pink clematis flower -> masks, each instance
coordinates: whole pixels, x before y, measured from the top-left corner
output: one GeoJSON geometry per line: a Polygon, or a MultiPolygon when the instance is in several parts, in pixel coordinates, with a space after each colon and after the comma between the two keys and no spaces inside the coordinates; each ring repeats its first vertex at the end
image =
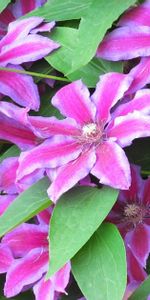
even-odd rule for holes
{"type": "Polygon", "coordinates": [[[5,285],[4,289],[4,293],[7,298],[12,297],[20,293],[23,289],[25,287],[29,286],[29,288],[33,287],[34,294],[36,300],[54,300],[58,299],[58,295],[61,293],[65,293],[65,289],[68,283],[70,274],[70,263],[68,263],[49,279],[50,280],[45,281],[45,275],[48,270],[49,259],[48,250],[48,229],[49,221],[51,214],[51,209],[43,211],[38,218],[39,224],[29,224],[27,223],[23,224],[16,229],[9,233],[5,235],[1,242],[0,249],[0,253],[2,252],[3,256],[0,256],[0,272],[3,273],[7,272],[5,285]],[[8,252],[3,252],[5,248],[8,252]],[[5,260],[7,264],[4,264],[5,260]]]}
{"type": "Polygon", "coordinates": [[[63,115],[68,118],[59,121],[55,118],[29,117],[29,121],[39,134],[41,137],[45,137],[45,141],[38,146],[21,154],[17,174],[18,181],[22,180],[23,177],[37,169],[42,168],[54,169],[58,167],[57,175],[50,187],[48,193],[51,199],[55,201],[65,192],[90,173],[99,178],[101,183],[120,189],[128,189],[131,183],[130,174],[130,167],[126,156],[122,148],[131,144],[133,139],[150,135],[150,118],[138,111],[138,105],[136,105],[136,110],[134,110],[134,104],[128,107],[127,112],[123,115],[118,115],[114,118],[114,111],[111,115],[111,109],[124,94],[133,80],[128,76],[117,73],[109,73],[101,77],[94,93],[90,98],[88,89],[81,81],[77,81],[65,86],[56,93],[52,100],[52,104],[60,110],[63,115]]]}
{"type": "MultiPolygon", "coordinates": [[[[18,66],[23,63],[28,61],[32,62],[42,58],[51,52],[59,47],[59,45],[48,38],[41,36],[37,33],[41,31],[49,31],[55,26],[55,22],[48,23],[43,25],[39,27],[43,21],[43,18],[37,17],[31,17],[31,18],[15,21],[9,24],[7,34],[1,39],[0,44],[0,66],[22,70],[22,67],[18,66]]],[[[37,87],[34,83],[32,77],[26,75],[4,71],[0,69],[0,93],[8,96],[21,106],[29,107],[31,109],[38,110],[40,103],[37,87]]]]}
{"type": "Polygon", "coordinates": [[[118,200],[114,206],[107,219],[111,222],[116,224],[122,235],[124,239],[127,251],[128,277],[128,283],[132,285],[133,284],[139,285],[147,276],[145,271],[147,259],[149,255],[150,251],[150,193],[150,178],[143,180],[140,176],[140,169],[136,166],[131,166],[131,175],[132,179],[130,188],[126,191],[121,191],[119,195],[118,200]]]}
{"type": "Polygon", "coordinates": [[[107,34],[103,41],[100,44],[97,51],[97,56],[102,58],[111,60],[115,61],[120,60],[126,60],[138,57],[142,57],[140,62],[130,73],[134,79],[127,93],[133,93],[139,89],[143,87],[150,82],[150,29],[150,21],[149,17],[150,13],[150,1],[148,0],[142,4],[132,8],[127,11],[121,18],[119,22],[120,27],[107,34]],[[124,40],[124,43],[121,42],[124,40]]]}

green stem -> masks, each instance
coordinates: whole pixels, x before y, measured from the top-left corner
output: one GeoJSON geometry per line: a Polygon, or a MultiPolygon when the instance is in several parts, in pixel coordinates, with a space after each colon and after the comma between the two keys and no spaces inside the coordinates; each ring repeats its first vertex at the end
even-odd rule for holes
{"type": "Polygon", "coordinates": [[[67,78],[61,77],[50,75],[48,75],[40,73],[33,72],[29,71],[21,70],[10,68],[0,67],[0,70],[11,72],[13,72],[23,74],[29,75],[37,77],[52,79],[61,81],[70,82],[67,78]]]}

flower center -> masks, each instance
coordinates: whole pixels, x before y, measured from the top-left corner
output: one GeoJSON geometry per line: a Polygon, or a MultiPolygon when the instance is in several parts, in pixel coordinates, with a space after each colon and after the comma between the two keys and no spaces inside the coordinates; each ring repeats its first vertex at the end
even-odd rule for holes
{"type": "Polygon", "coordinates": [[[137,225],[137,224],[142,222],[144,217],[145,217],[146,212],[146,208],[142,206],[140,206],[136,204],[127,204],[124,209],[123,216],[124,214],[124,221],[126,221],[128,223],[132,223],[134,226],[137,225]]]}
{"type": "Polygon", "coordinates": [[[83,126],[82,130],[82,134],[86,137],[91,137],[96,135],[97,133],[97,125],[94,123],[90,123],[88,124],[83,126]]]}
{"type": "Polygon", "coordinates": [[[102,139],[104,134],[103,133],[103,127],[102,125],[98,125],[94,123],[91,123],[87,124],[82,127],[81,136],[79,138],[80,142],[84,144],[91,144],[93,143],[98,144],[100,143],[102,139]]]}

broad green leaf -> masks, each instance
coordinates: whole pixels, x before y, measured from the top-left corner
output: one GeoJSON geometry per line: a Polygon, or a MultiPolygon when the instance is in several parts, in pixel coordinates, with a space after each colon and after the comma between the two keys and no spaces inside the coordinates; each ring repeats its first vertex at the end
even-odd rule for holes
{"type": "Polygon", "coordinates": [[[147,300],[148,295],[150,295],[150,275],[135,291],[129,298],[129,300],[147,300]]]}
{"type": "Polygon", "coordinates": [[[19,155],[20,153],[20,151],[18,147],[14,145],[15,146],[12,146],[7,150],[0,156],[0,162],[4,159],[8,157],[14,157],[19,155]]]}
{"type": "MultiPolygon", "coordinates": [[[[55,51],[50,55],[45,58],[53,67],[64,74],[66,74],[70,71],[70,67],[74,48],[75,48],[77,37],[77,29],[70,28],[64,27],[57,27],[51,35],[52,39],[61,43],[61,47],[59,51],[55,51]],[[72,40],[72,35],[74,35],[74,40],[72,40]]],[[[68,79],[72,81],[79,79],[82,79],[85,84],[89,87],[95,87],[96,83],[98,82],[99,78],[100,75],[111,71],[122,72],[122,63],[120,62],[114,62],[106,61],[96,58],[95,58],[85,66],[74,72],[68,75],[68,79]]]]}
{"type": "Polygon", "coordinates": [[[50,240],[50,266],[49,271],[47,277],[49,277],[62,267],[65,263],[73,257],[80,248],[84,245],[94,232],[99,226],[105,218],[114,204],[118,195],[118,191],[110,188],[104,187],[101,189],[89,187],[76,187],[71,190],[62,196],[57,204],[55,208],[51,219],[50,228],[50,232],[49,236],[50,240]]]}
{"type": "Polygon", "coordinates": [[[77,42],[73,52],[72,61],[72,68],[69,73],[71,73],[89,62],[95,54],[99,44],[102,40],[107,30],[111,27],[113,22],[131,5],[135,3],[135,0],[117,1],[119,0],[93,0],[86,13],[81,19],[80,25],[79,25],[77,42]]]}
{"type": "Polygon", "coordinates": [[[0,0],[0,14],[2,12],[11,1],[12,0],[0,0]]]}
{"type": "Polygon", "coordinates": [[[80,19],[86,12],[86,11],[92,3],[93,0],[61,0],[63,1],[57,0],[48,0],[46,4],[40,8],[36,10],[33,11],[25,16],[40,16],[44,18],[48,21],[54,21],[52,20],[59,21],[69,20],[76,19],[80,19]]]}
{"type": "Polygon", "coordinates": [[[127,276],[126,271],[126,257],[124,244],[122,239],[117,228],[112,224],[106,223],[101,225],[84,247],[80,250],[72,260],[72,268],[73,274],[80,288],[87,300],[122,300],[126,285],[127,276]]]}
{"type": "Polygon", "coordinates": [[[0,236],[2,236],[6,233],[14,228],[20,224],[28,220],[41,211],[45,209],[51,205],[53,203],[48,198],[47,193],[46,191],[49,185],[47,178],[44,178],[19,195],[12,203],[5,212],[0,218],[0,236]]]}

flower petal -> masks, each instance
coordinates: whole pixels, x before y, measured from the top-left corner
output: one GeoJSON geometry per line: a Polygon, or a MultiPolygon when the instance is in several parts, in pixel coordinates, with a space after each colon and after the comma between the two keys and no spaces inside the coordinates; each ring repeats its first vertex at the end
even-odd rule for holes
{"type": "Polygon", "coordinates": [[[18,20],[13,22],[9,24],[8,28],[8,32],[6,36],[0,41],[0,49],[3,50],[2,48],[7,45],[12,44],[20,39],[20,38],[23,39],[28,35],[31,30],[40,24],[43,20],[43,18],[39,17],[32,17],[21,20],[18,20]]]}
{"type": "Polygon", "coordinates": [[[82,179],[87,175],[88,175],[96,160],[96,157],[94,151],[88,151],[86,152],[81,154],[76,160],[72,161],[66,165],[63,165],[65,166],[59,168],[58,171],[56,178],[52,183],[49,189],[48,190],[48,194],[50,198],[53,202],[56,202],[61,195],[68,190],[74,186],[78,181],[82,179]]]}
{"type": "Polygon", "coordinates": [[[52,22],[46,23],[44,23],[40,25],[31,31],[31,33],[46,32],[50,32],[53,28],[55,26],[55,22],[53,20],[52,22]]]}
{"type": "Polygon", "coordinates": [[[142,194],[143,198],[142,196],[143,202],[144,204],[149,206],[150,204],[150,178],[148,178],[148,179],[143,181],[143,196],[142,194]]]}
{"type": "Polygon", "coordinates": [[[38,214],[37,217],[38,221],[40,224],[49,225],[51,215],[53,210],[53,206],[51,206],[47,209],[46,209],[38,214]]]}
{"type": "Polygon", "coordinates": [[[119,25],[124,26],[138,26],[136,25],[150,26],[150,17],[149,19],[150,13],[150,2],[146,1],[141,5],[139,5],[130,9],[126,12],[124,13],[119,22],[119,25]]]}
{"type": "Polygon", "coordinates": [[[124,152],[119,145],[118,146],[115,142],[107,141],[108,142],[104,142],[98,147],[97,148],[97,153],[96,151],[97,157],[96,163],[95,165],[91,171],[91,173],[95,176],[100,179],[100,183],[108,185],[115,188],[122,189],[128,189],[130,185],[131,181],[130,174],[130,169],[128,160],[124,152]],[[113,169],[113,174],[112,172],[113,169]]]}
{"type": "Polygon", "coordinates": [[[7,272],[9,268],[13,262],[14,258],[13,257],[10,249],[5,245],[2,245],[1,243],[0,248],[0,274],[7,272]]]}
{"type": "Polygon", "coordinates": [[[18,190],[15,183],[16,177],[16,172],[19,164],[18,163],[18,158],[16,157],[9,157],[11,158],[6,158],[0,165],[0,191],[4,191],[10,194],[14,194],[18,192],[18,190]]]}
{"type": "Polygon", "coordinates": [[[48,263],[48,252],[44,252],[41,247],[41,249],[35,249],[29,252],[24,258],[16,259],[13,263],[9,269],[7,273],[5,286],[4,289],[4,293],[6,297],[12,297],[20,293],[24,286],[26,286],[32,284],[41,278],[42,274],[46,272],[47,271],[48,263]]]}
{"type": "Polygon", "coordinates": [[[12,5],[12,9],[13,13],[16,18],[16,19],[20,17],[37,8],[41,6],[42,5],[44,1],[42,0],[27,0],[29,1],[23,0],[18,0],[15,2],[16,3],[12,5]]]}
{"type": "Polygon", "coordinates": [[[82,125],[93,122],[96,108],[90,99],[89,91],[88,90],[81,80],[79,80],[67,85],[59,90],[52,99],[52,104],[59,109],[61,113],[65,116],[73,118],[78,123],[82,125]]]}
{"type": "Polygon", "coordinates": [[[107,130],[108,137],[111,137],[116,138],[118,143],[123,147],[130,145],[134,139],[141,137],[145,137],[150,136],[150,117],[142,115],[140,112],[136,111],[133,113],[131,113],[126,116],[121,116],[116,118],[112,127],[107,130]]]}
{"type": "Polygon", "coordinates": [[[32,126],[36,129],[36,133],[38,132],[40,136],[40,137],[47,138],[51,136],[52,135],[62,135],[75,136],[79,136],[80,134],[80,132],[76,123],[74,120],[75,119],[67,118],[63,120],[58,120],[57,118],[53,117],[36,117],[30,116],[28,119],[32,126]]]}
{"type": "Polygon", "coordinates": [[[125,60],[137,57],[144,56],[149,56],[150,54],[150,28],[145,26],[132,27],[128,27],[126,26],[117,29],[106,35],[106,36],[102,42],[99,46],[97,52],[97,56],[106,59],[115,61],[120,60],[125,60]]]}
{"type": "Polygon", "coordinates": [[[139,111],[141,113],[146,114],[150,114],[150,90],[148,89],[143,89],[141,90],[140,90],[136,93],[134,98],[130,101],[124,104],[119,105],[115,111],[114,113],[115,117],[120,116],[124,116],[135,111],[139,111]]]}
{"type": "Polygon", "coordinates": [[[59,47],[59,45],[48,38],[35,34],[31,34],[26,37],[18,40],[2,48],[2,50],[0,56],[0,64],[1,66],[5,66],[9,63],[15,64],[17,65],[26,62],[31,61],[35,61],[42,58],[51,52],[59,47]]]}
{"type": "Polygon", "coordinates": [[[10,204],[15,200],[17,195],[13,194],[15,195],[0,195],[0,216],[4,213],[10,204]]]}
{"type": "Polygon", "coordinates": [[[133,77],[133,81],[131,85],[126,94],[130,94],[135,92],[141,88],[143,88],[146,84],[150,83],[150,58],[148,57],[143,57],[138,65],[136,66],[132,69],[131,70],[129,74],[133,77]]]}
{"type": "Polygon", "coordinates": [[[50,279],[46,281],[43,277],[37,284],[35,284],[33,289],[36,299],[37,300],[55,300],[55,292],[53,284],[50,279]]]}
{"type": "Polygon", "coordinates": [[[48,233],[48,226],[44,225],[36,225],[32,224],[24,223],[17,228],[6,234],[2,240],[2,244],[8,246],[11,250],[15,258],[16,257],[22,257],[26,255],[30,250],[37,248],[42,248],[48,247],[47,235],[48,233]]]}
{"type": "MultiPolygon", "coordinates": [[[[8,96],[12,99],[18,104],[22,106],[27,107],[34,110],[38,110],[40,105],[40,102],[38,90],[36,85],[33,80],[31,76],[16,73],[7,71],[0,70],[0,93],[1,93],[8,96]]],[[[21,67],[8,64],[8,68],[13,68],[21,70],[23,70],[23,68],[21,67]]]]}
{"type": "Polygon", "coordinates": [[[146,268],[146,262],[149,255],[150,249],[150,241],[149,243],[150,237],[150,233],[149,226],[145,226],[147,225],[140,223],[142,224],[138,224],[138,226],[133,230],[127,233],[125,240],[126,240],[126,243],[128,246],[132,251],[134,255],[139,262],[143,268],[146,268]]]}
{"type": "Polygon", "coordinates": [[[71,139],[61,139],[61,136],[57,136],[57,137],[49,139],[48,139],[40,145],[33,149],[25,152],[20,155],[19,161],[18,176],[17,175],[18,180],[22,178],[24,176],[31,173],[35,170],[41,168],[54,168],[65,164],[73,160],[78,157],[81,151],[81,146],[71,139]]]}
{"type": "Polygon", "coordinates": [[[130,283],[135,282],[133,281],[139,282],[143,281],[147,276],[147,275],[143,268],[134,255],[129,247],[127,247],[127,257],[128,273],[128,278],[130,283]]]}
{"type": "Polygon", "coordinates": [[[65,289],[68,284],[70,276],[71,269],[71,265],[69,261],[67,264],[56,273],[54,274],[56,275],[52,276],[51,281],[52,281],[54,285],[55,291],[62,293],[65,293],[65,289]]]}
{"type": "Polygon", "coordinates": [[[102,76],[100,76],[100,80],[96,87],[96,89],[94,93],[91,97],[95,104],[97,108],[97,120],[99,121],[103,121],[106,123],[110,117],[110,111],[111,109],[116,103],[124,94],[126,90],[128,90],[129,87],[132,81],[132,79],[130,76],[121,74],[119,73],[112,72],[102,76]]]}

